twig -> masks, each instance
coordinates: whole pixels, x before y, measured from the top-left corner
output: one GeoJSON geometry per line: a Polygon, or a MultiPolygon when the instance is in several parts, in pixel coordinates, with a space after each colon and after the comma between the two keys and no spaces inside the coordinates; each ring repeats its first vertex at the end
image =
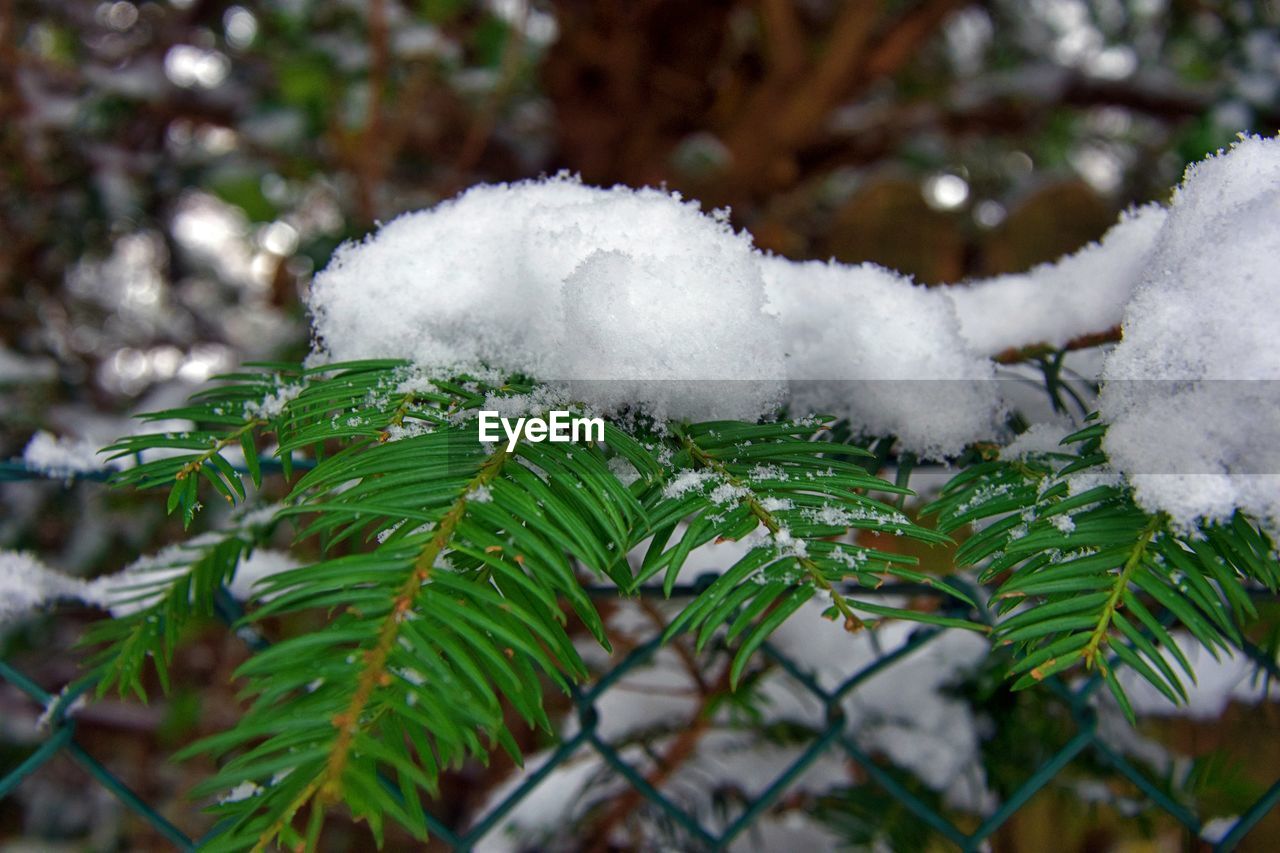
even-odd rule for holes
{"type": "Polygon", "coordinates": [[[370,0],[368,17],[370,54],[369,93],[369,109],[363,134],[363,141],[356,152],[356,168],[358,199],[362,216],[370,223],[377,218],[377,195],[386,172],[386,162],[389,151],[382,136],[383,114],[383,101],[387,84],[389,64],[388,35],[385,0],[370,0]]]}
{"type": "Polygon", "coordinates": [[[498,79],[488,97],[477,111],[465,138],[453,167],[454,182],[460,184],[466,180],[466,175],[482,157],[492,135],[502,105],[517,79],[524,50],[525,32],[527,28],[528,6],[523,4],[521,21],[508,25],[508,35],[503,48],[498,79]]]}
{"type": "Polygon", "coordinates": [[[1065,346],[1057,347],[1044,343],[1038,343],[1006,349],[992,358],[997,364],[1013,364],[1032,360],[1063,351],[1073,351],[1096,347],[1108,343],[1118,342],[1121,338],[1121,328],[1116,326],[1104,331],[1082,335],[1067,342],[1065,346]]]}

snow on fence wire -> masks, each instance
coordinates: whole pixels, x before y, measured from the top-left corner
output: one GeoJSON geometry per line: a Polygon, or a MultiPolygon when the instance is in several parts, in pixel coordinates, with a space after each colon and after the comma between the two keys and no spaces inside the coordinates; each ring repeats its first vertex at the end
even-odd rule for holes
{"type": "MultiPolygon", "coordinates": [[[[649,663],[663,643],[657,634],[634,649],[591,684],[571,689],[572,709],[578,728],[483,813],[455,827],[428,811],[427,822],[434,837],[458,851],[469,851],[502,825],[503,820],[558,769],[585,752],[593,752],[637,794],[655,807],[683,834],[686,848],[722,851],[748,831],[813,763],[829,751],[843,755],[859,767],[873,784],[930,828],[936,837],[948,840],[965,852],[977,850],[1073,761],[1087,753],[1131,782],[1153,804],[1199,838],[1206,827],[1199,816],[1177,800],[1102,737],[1090,698],[1103,682],[1097,675],[1072,686],[1053,675],[1042,686],[1067,713],[1075,731],[1057,751],[1028,773],[1026,780],[975,827],[967,831],[920,797],[858,744],[847,723],[841,702],[861,684],[934,641],[944,630],[921,626],[903,644],[880,654],[832,688],[824,687],[805,667],[767,641],[761,648],[765,658],[782,669],[825,710],[825,723],[801,753],[755,796],[747,798],[742,811],[728,823],[713,828],[656,787],[644,772],[626,759],[619,745],[602,736],[597,700],[631,672],[649,663]]],[[[199,849],[202,839],[192,839],[152,807],[77,742],[73,706],[95,687],[89,679],[75,684],[54,697],[26,675],[0,659],[0,681],[17,688],[43,709],[48,732],[44,742],[14,767],[0,767],[0,801],[7,797],[27,778],[62,753],[81,765],[89,775],[182,851],[199,849]]],[[[1231,851],[1280,801],[1279,778],[1224,830],[1212,845],[1214,851],[1231,851]]],[[[0,463],[0,482],[48,478],[18,461],[0,463]]],[[[1247,640],[1238,648],[1272,678],[1280,678],[1280,665],[1247,640]]],[[[222,589],[215,610],[229,627],[243,615],[239,603],[222,589]]],[[[673,597],[695,596],[714,577],[706,577],[697,583],[675,587],[673,597]]],[[[921,591],[913,585],[887,585],[877,592],[888,595],[921,591]]],[[[241,630],[236,633],[256,650],[267,642],[254,632],[241,630]]],[[[68,479],[105,480],[103,472],[88,472],[68,479]]],[[[616,597],[614,588],[590,588],[592,595],[616,597]]],[[[662,596],[661,588],[648,588],[641,595],[662,596]]]]}

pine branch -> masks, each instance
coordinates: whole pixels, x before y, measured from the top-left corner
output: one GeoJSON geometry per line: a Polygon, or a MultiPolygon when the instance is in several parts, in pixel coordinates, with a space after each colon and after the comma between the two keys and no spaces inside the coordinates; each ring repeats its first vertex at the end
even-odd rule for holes
{"type": "Polygon", "coordinates": [[[866,625],[859,613],[983,631],[985,627],[963,619],[871,603],[842,593],[837,586],[847,580],[877,588],[888,575],[919,583],[974,606],[966,594],[940,578],[907,567],[918,562],[913,557],[876,550],[836,539],[858,528],[906,536],[933,545],[950,541],[944,536],[914,524],[892,505],[869,497],[869,491],[908,495],[909,490],[879,479],[845,457],[871,457],[868,452],[849,445],[809,440],[820,426],[816,421],[757,425],[713,423],[676,428],[676,447],[667,481],[651,492],[648,508],[656,533],[633,584],[637,584],[665,569],[664,587],[669,593],[690,551],[716,539],[746,541],[749,550],[675,619],[666,631],[668,639],[685,630],[698,630],[697,647],[702,648],[721,625],[728,623],[726,641],[743,640],[731,666],[731,683],[736,686],[753,653],[789,617],[817,594],[831,602],[824,615],[842,619],[847,630],[856,631],[866,625]],[[678,544],[666,548],[679,523],[688,520],[678,544]]]}
{"type": "MultiPolygon", "coordinates": [[[[325,804],[337,801],[342,793],[340,781],[352,747],[353,738],[374,690],[391,679],[385,670],[392,646],[398,638],[400,625],[414,607],[421,589],[428,581],[438,558],[442,556],[464,516],[468,502],[477,491],[486,487],[496,476],[508,458],[505,450],[499,448],[487,460],[462,494],[438,524],[434,533],[413,564],[413,571],[404,583],[384,621],[375,647],[364,655],[364,663],[355,692],[346,711],[332,721],[338,732],[323,775],[317,782],[318,790],[325,804]]],[[[279,825],[260,837],[257,845],[259,849],[279,834],[279,825]]],[[[280,819],[287,820],[305,801],[295,803],[280,819]]],[[[307,798],[314,791],[309,786],[307,798]]]]}
{"type": "MultiPolygon", "coordinates": [[[[777,518],[767,509],[748,486],[744,479],[736,477],[721,463],[706,453],[686,436],[681,434],[681,441],[690,456],[703,466],[715,472],[736,491],[743,492],[741,500],[775,540],[784,529],[777,518]]],[[[833,585],[823,574],[821,567],[812,559],[807,556],[799,556],[796,561],[805,571],[814,584],[828,597],[844,620],[844,628],[852,634],[865,628],[865,623],[856,615],[833,585]]]]}
{"type": "Polygon", "coordinates": [[[1149,545],[1156,532],[1163,526],[1161,516],[1153,516],[1134,544],[1122,568],[1115,578],[1114,586],[1102,608],[1096,626],[1090,636],[1082,655],[1087,668],[1095,665],[1100,647],[1105,639],[1122,598],[1123,593],[1129,588],[1135,570],[1141,565],[1149,545]]]}
{"type": "Polygon", "coordinates": [[[1273,546],[1257,526],[1238,513],[1229,525],[1205,522],[1194,530],[1172,530],[1163,515],[1146,513],[1138,506],[1129,487],[1110,471],[1101,444],[1106,425],[1095,423],[1063,439],[1064,452],[1033,454],[1026,459],[984,461],[956,475],[926,512],[939,515],[939,529],[948,532],[970,525],[983,525],[957,551],[957,563],[983,566],[979,580],[995,585],[996,639],[1016,650],[1010,669],[1015,689],[1023,689],[1079,665],[1097,670],[1130,720],[1134,713],[1115,672],[1115,664],[1126,666],[1176,704],[1186,702],[1186,691],[1173,665],[1194,680],[1194,671],[1170,632],[1170,623],[1182,627],[1210,652],[1240,644],[1245,620],[1256,617],[1248,586],[1262,583],[1273,589],[1280,572],[1273,546]]]}
{"type": "MultiPolygon", "coordinates": [[[[1241,620],[1254,615],[1248,584],[1278,585],[1280,573],[1270,541],[1244,517],[1185,536],[1139,508],[1126,487],[1109,479],[1081,491],[1074,476],[1106,469],[1099,423],[1065,439],[1076,449],[1019,460],[983,459],[956,475],[935,504],[939,530],[915,524],[899,508],[911,490],[873,475],[879,456],[830,438],[821,422],[606,425],[605,442],[571,445],[524,442],[489,450],[478,442],[476,410],[502,404],[540,407],[546,391],[528,383],[414,376],[400,361],[369,361],[307,369],[276,365],[232,376],[185,407],[154,416],[195,421],[193,432],[133,437],[116,445],[117,452],[183,451],[171,459],[147,460],[119,478],[138,487],[169,486],[171,506],[192,517],[200,478],[234,502],[248,492],[223,452],[239,443],[254,484],[262,483],[255,448],[270,434],[292,489],[272,518],[298,519],[298,540],[318,542],[323,560],[263,580],[254,622],[309,611],[318,626],[254,654],[237,673],[253,703],[236,726],[192,748],[221,757],[222,767],[198,792],[224,798],[213,810],[226,819],[210,850],[262,849],[273,844],[315,850],[329,811],[342,803],[380,839],[388,817],[419,838],[427,836],[422,797],[433,793],[442,770],[500,747],[520,760],[505,710],[551,731],[542,693],[545,678],[563,689],[588,673],[565,629],[569,609],[607,649],[606,629],[578,576],[580,566],[630,591],[660,573],[669,593],[693,550],[717,540],[742,541],[746,552],[670,623],[666,636],[696,630],[699,650],[716,635],[738,647],[726,677],[736,688],[756,650],[792,615],[817,596],[828,601],[824,614],[853,632],[887,617],[987,632],[987,627],[956,616],[977,606],[959,586],[917,567],[916,557],[864,546],[853,537],[861,530],[946,545],[950,530],[981,524],[956,552],[959,563],[982,566],[980,580],[994,586],[995,637],[1016,652],[1010,671],[1019,690],[1078,665],[1096,670],[1129,714],[1114,666],[1128,666],[1176,702],[1186,693],[1168,658],[1193,675],[1167,627],[1176,622],[1210,650],[1239,640],[1241,620]],[[941,593],[945,610],[907,609],[866,600],[856,590],[878,588],[889,577],[941,593]],[[309,456],[313,468],[293,479],[294,454],[309,456]],[[626,558],[647,539],[651,543],[634,573],[626,558]],[[625,485],[615,470],[622,459],[640,475],[625,485]]],[[[185,618],[208,608],[256,537],[231,529],[206,542],[214,554],[162,589],[165,601],[152,614],[96,631],[118,668],[103,681],[137,688],[142,661],[152,655],[162,670],[185,618]]]]}
{"type": "Polygon", "coordinates": [[[169,691],[168,667],[184,627],[197,618],[213,616],[216,591],[230,581],[240,560],[254,546],[254,539],[238,528],[222,534],[203,537],[165,552],[115,581],[114,587],[104,597],[117,615],[94,623],[82,639],[82,646],[97,647],[88,664],[94,672],[99,697],[115,686],[121,694],[131,691],[145,702],[147,696],[141,680],[148,660],[152,663],[163,690],[169,691]]]}
{"type": "Polygon", "coordinates": [[[500,744],[518,760],[518,751],[504,723],[503,702],[509,702],[529,723],[551,729],[541,700],[540,671],[563,687],[586,671],[565,631],[560,601],[566,601],[607,648],[603,625],[573,572],[574,559],[598,572],[612,571],[643,526],[639,505],[609,473],[607,457],[596,447],[525,444],[487,454],[477,441],[474,419],[391,442],[369,436],[324,459],[297,484],[286,514],[316,514],[302,534],[337,539],[371,526],[385,540],[370,553],[341,557],[273,577],[254,619],[301,610],[342,609],[321,630],[285,641],[250,660],[240,671],[256,701],[235,729],[207,740],[201,747],[231,759],[202,790],[226,792],[251,782],[256,795],[218,806],[231,822],[213,849],[314,843],[325,811],[341,800],[379,836],[384,814],[420,837],[426,836],[419,793],[433,790],[442,768],[500,744]],[[306,837],[292,827],[296,816],[310,807],[306,837]],[[423,519],[428,529],[412,530],[423,519]]]}

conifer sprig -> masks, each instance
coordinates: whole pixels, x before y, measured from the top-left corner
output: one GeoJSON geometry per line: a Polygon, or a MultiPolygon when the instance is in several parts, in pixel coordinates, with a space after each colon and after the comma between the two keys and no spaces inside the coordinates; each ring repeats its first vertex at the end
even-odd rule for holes
{"type": "Polygon", "coordinates": [[[1109,470],[1098,422],[1064,440],[1064,450],[1015,460],[973,456],[926,512],[939,520],[934,530],[904,512],[910,459],[894,484],[877,476],[888,443],[872,453],[846,439],[847,431],[822,419],[752,423],[607,423],[604,442],[484,444],[478,440],[477,411],[498,405],[540,414],[558,398],[534,382],[496,377],[427,377],[394,360],[307,367],[265,365],[230,376],[183,408],[149,416],[154,420],[188,419],[191,430],[127,437],[112,448],[140,461],[116,477],[121,485],[169,489],[169,509],[194,522],[204,492],[239,504],[277,468],[288,492],[266,521],[192,539],[190,560],[146,581],[134,610],[93,630],[100,684],[142,694],[145,660],[152,659],[161,677],[186,621],[207,613],[246,555],[287,520],[300,547],[320,559],[260,580],[247,619],[269,635],[294,626],[237,670],[249,708],[236,725],[186,751],[216,755],[221,769],[200,788],[223,819],[208,849],[315,848],[327,812],[342,806],[380,838],[388,817],[422,839],[428,830],[423,806],[445,769],[500,747],[520,760],[504,711],[511,708],[530,725],[553,731],[542,693],[548,684],[563,689],[589,675],[568,630],[570,613],[606,649],[607,629],[585,587],[591,579],[607,581],[625,595],[658,578],[669,595],[696,549],[717,542],[737,542],[733,563],[675,616],[665,636],[695,631],[699,649],[717,636],[737,648],[728,675],[736,685],[766,639],[812,600],[852,632],[890,618],[986,632],[1013,651],[1010,674],[1019,690],[1075,668],[1096,671],[1132,717],[1116,668],[1125,666],[1177,702],[1194,672],[1171,631],[1178,626],[1211,651],[1238,645],[1257,590],[1280,584],[1274,547],[1248,518],[1181,531],[1139,507],[1122,479],[1109,470]],[[966,583],[949,579],[950,565],[919,565],[919,558],[870,544],[887,535],[926,547],[948,545],[961,530],[971,530],[954,555],[990,592],[991,626],[966,583]],[[891,578],[933,593],[929,607],[870,600],[868,593],[891,578]]]}

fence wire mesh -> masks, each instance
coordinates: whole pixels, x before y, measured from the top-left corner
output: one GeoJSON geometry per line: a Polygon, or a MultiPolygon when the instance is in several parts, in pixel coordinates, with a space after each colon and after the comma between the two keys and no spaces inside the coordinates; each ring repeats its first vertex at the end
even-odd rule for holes
{"type": "MultiPolygon", "coordinates": [[[[663,644],[657,635],[631,649],[618,663],[570,694],[577,731],[559,742],[541,762],[521,775],[518,783],[477,817],[468,817],[456,825],[428,808],[428,824],[435,839],[460,852],[475,849],[502,825],[502,820],[568,762],[592,752],[677,830],[682,849],[724,850],[751,830],[815,761],[831,751],[845,756],[889,799],[927,826],[934,840],[943,839],[963,851],[983,850],[1001,827],[1074,762],[1088,755],[1130,782],[1152,806],[1171,817],[1195,839],[1206,829],[1203,818],[1103,737],[1091,698],[1103,682],[1095,677],[1072,684],[1053,676],[1040,685],[1065,712],[1072,729],[1046,759],[1027,769],[1026,779],[974,826],[961,826],[858,743],[843,709],[843,700],[868,680],[937,640],[943,630],[924,626],[915,630],[903,644],[882,652],[833,687],[824,687],[806,666],[767,641],[760,651],[766,662],[781,669],[824,710],[825,725],[812,733],[803,751],[753,796],[747,797],[736,815],[712,823],[664,792],[644,770],[627,759],[619,745],[603,735],[597,701],[630,673],[648,665],[663,644]]],[[[0,681],[18,689],[43,710],[44,740],[16,764],[0,767],[0,802],[49,762],[64,754],[178,850],[196,850],[219,830],[216,825],[204,838],[190,838],[77,741],[77,720],[71,709],[95,688],[92,680],[81,680],[54,696],[8,662],[0,660],[0,681]]],[[[1280,801],[1279,778],[1220,832],[1210,850],[1232,851],[1280,801]]],[[[1247,642],[1238,647],[1267,678],[1280,680],[1280,666],[1260,648],[1247,642]]],[[[0,463],[0,482],[46,477],[19,462],[0,463]]],[[[230,627],[242,615],[237,602],[223,591],[217,603],[218,616],[230,627]]],[[[919,588],[897,584],[877,591],[887,595],[920,593],[919,588]]],[[[673,598],[695,595],[703,583],[676,587],[673,598]]],[[[259,635],[241,630],[236,633],[254,648],[266,644],[259,635]]],[[[616,589],[592,589],[593,596],[615,597],[616,589]]],[[[91,473],[77,478],[102,481],[106,477],[91,473]]],[[[662,596],[661,590],[643,590],[641,594],[662,596]]]]}

